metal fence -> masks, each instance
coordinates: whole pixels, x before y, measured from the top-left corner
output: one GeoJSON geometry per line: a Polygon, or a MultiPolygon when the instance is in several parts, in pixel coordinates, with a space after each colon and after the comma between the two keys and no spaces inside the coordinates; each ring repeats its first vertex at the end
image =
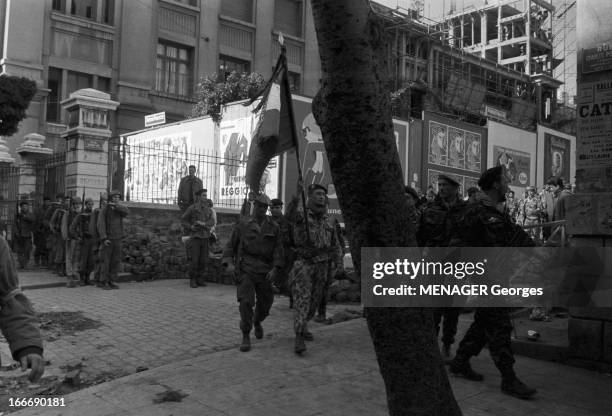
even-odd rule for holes
{"type": "Polygon", "coordinates": [[[216,207],[240,209],[246,195],[246,188],[241,186],[229,189],[225,185],[226,179],[232,177],[232,183],[243,182],[246,166],[246,160],[233,159],[218,155],[217,152],[198,149],[179,148],[158,142],[149,142],[140,144],[131,144],[123,143],[114,146],[111,158],[114,172],[111,173],[112,187],[122,191],[127,201],[163,204],[177,204],[179,184],[182,178],[188,175],[188,167],[193,164],[196,168],[195,176],[202,180],[204,188],[208,190],[208,196],[216,207]]]}
{"type": "Polygon", "coordinates": [[[35,164],[36,180],[36,194],[38,202],[42,203],[43,197],[48,197],[55,201],[55,196],[59,193],[65,193],[65,182],[66,172],[65,168],[66,164],[66,153],[55,153],[43,159],[38,160],[35,164]]]}
{"type": "Polygon", "coordinates": [[[19,199],[18,191],[19,187],[20,168],[15,166],[7,166],[3,167],[0,167],[0,232],[6,239],[11,240],[14,227],[14,222],[17,211],[17,206],[19,199]]]}

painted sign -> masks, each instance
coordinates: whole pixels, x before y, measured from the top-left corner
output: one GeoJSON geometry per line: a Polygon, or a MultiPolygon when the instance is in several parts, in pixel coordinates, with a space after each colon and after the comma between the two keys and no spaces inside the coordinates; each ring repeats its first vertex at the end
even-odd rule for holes
{"type": "Polygon", "coordinates": [[[612,50],[608,44],[603,44],[595,48],[590,48],[582,50],[582,73],[590,73],[604,71],[612,69],[612,50]]]}
{"type": "Polygon", "coordinates": [[[530,177],[530,171],[531,157],[529,153],[523,152],[513,149],[497,146],[493,146],[493,158],[495,162],[495,166],[503,166],[506,170],[510,179],[510,185],[524,187],[528,185],[530,177]]]}
{"type": "Polygon", "coordinates": [[[145,123],[145,127],[149,127],[161,124],[165,124],[166,122],[166,116],[165,112],[161,112],[159,113],[152,114],[150,115],[146,115],[144,118],[145,123]]]}

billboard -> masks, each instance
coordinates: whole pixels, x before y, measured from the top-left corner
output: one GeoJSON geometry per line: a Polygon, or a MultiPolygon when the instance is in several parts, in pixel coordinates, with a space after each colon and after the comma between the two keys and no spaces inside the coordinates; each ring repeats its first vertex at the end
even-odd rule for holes
{"type": "Polygon", "coordinates": [[[571,183],[570,178],[570,166],[571,144],[570,140],[560,137],[550,133],[544,133],[544,177],[562,177],[564,184],[571,183]]]}
{"type": "Polygon", "coordinates": [[[497,146],[493,146],[493,159],[496,166],[503,166],[506,170],[510,179],[510,185],[521,187],[525,187],[528,186],[530,178],[530,173],[531,157],[529,153],[523,152],[513,149],[497,146]]]}

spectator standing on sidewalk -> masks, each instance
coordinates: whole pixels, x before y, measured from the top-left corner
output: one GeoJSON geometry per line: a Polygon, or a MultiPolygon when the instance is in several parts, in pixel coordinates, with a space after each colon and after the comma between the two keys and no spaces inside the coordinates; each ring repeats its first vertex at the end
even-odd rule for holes
{"type": "Polygon", "coordinates": [[[44,373],[45,362],[43,358],[43,346],[39,328],[39,323],[31,304],[27,298],[20,290],[18,279],[10,249],[6,241],[0,236],[0,330],[8,342],[12,357],[20,363],[23,372],[30,368],[29,380],[36,383],[44,373]]]}
{"type": "Polygon", "coordinates": [[[115,284],[122,256],[122,251],[121,244],[123,236],[123,220],[129,213],[129,209],[120,203],[121,194],[118,190],[114,190],[109,193],[110,201],[100,211],[98,221],[98,231],[101,243],[101,248],[100,253],[103,258],[102,272],[100,280],[102,289],[118,289],[119,287],[115,284]]]}
{"type": "Polygon", "coordinates": [[[206,197],[207,189],[201,189],[196,192],[196,202],[187,209],[181,218],[183,228],[190,231],[190,236],[185,248],[189,249],[190,273],[190,288],[196,288],[199,286],[206,286],[203,282],[199,284],[197,278],[199,274],[206,273],[209,254],[209,245],[210,231],[216,224],[216,216],[213,218],[213,212],[208,203],[206,197]]]}
{"type": "Polygon", "coordinates": [[[263,328],[261,324],[268,315],[274,300],[273,284],[283,265],[283,246],[280,228],[271,218],[266,215],[270,201],[266,195],[261,194],[254,199],[254,212],[253,216],[242,219],[234,228],[230,239],[223,253],[223,259],[222,263],[228,272],[233,272],[237,286],[237,299],[239,303],[240,318],[240,326],[243,336],[240,351],[245,352],[251,350],[250,331],[254,326],[256,339],[263,339],[263,328]]]}
{"type": "Polygon", "coordinates": [[[194,204],[196,200],[195,196],[197,192],[203,189],[203,185],[202,180],[195,176],[196,166],[190,165],[188,169],[189,174],[181,179],[179,186],[178,193],[178,205],[181,211],[186,211],[188,207],[194,204]]]}
{"type": "Polygon", "coordinates": [[[19,204],[19,211],[16,216],[16,231],[14,235],[15,246],[14,248],[17,253],[19,265],[21,269],[25,269],[28,265],[31,256],[33,231],[35,230],[36,220],[35,216],[30,210],[30,205],[28,201],[21,201],[19,204]]]}
{"type": "MultiPolygon", "coordinates": [[[[467,203],[459,198],[458,192],[460,184],[450,176],[441,174],[438,178],[438,193],[435,199],[422,207],[418,224],[417,241],[420,247],[447,247],[450,242],[450,231],[451,225],[466,207],[467,203]]],[[[442,336],[443,347],[442,352],[444,358],[449,359],[451,347],[455,340],[460,310],[459,308],[445,307],[447,308],[435,308],[433,315],[437,335],[439,333],[443,317],[442,336]]]]}
{"type": "MultiPolygon", "coordinates": [[[[478,183],[484,194],[483,198],[477,203],[468,205],[461,216],[454,221],[451,230],[451,246],[476,247],[532,247],[536,244],[521,227],[513,223],[504,213],[498,210],[499,203],[504,202],[508,187],[508,179],[500,165],[483,172],[478,183]]],[[[537,391],[527,386],[518,379],[513,368],[515,362],[511,347],[511,335],[512,327],[509,308],[491,308],[477,308],[474,316],[474,320],[460,344],[455,357],[450,364],[450,372],[474,381],[483,381],[483,376],[472,369],[469,362],[470,358],[479,354],[487,343],[492,358],[502,377],[501,389],[504,393],[524,399],[531,398],[537,391]]]]}
{"type": "Polygon", "coordinates": [[[78,254],[78,263],[77,270],[79,274],[79,283],[81,286],[90,285],[89,277],[93,269],[93,239],[89,227],[92,213],[93,201],[91,198],[86,198],[84,204],[84,208],[82,212],[77,215],[70,225],[70,233],[76,241],[79,247],[78,254]]]}
{"type": "Polygon", "coordinates": [[[308,188],[308,199],[306,203],[306,213],[298,207],[298,196],[302,193],[303,185],[298,183],[297,194],[293,197],[288,217],[294,225],[294,241],[296,249],[296,259],[289,275],[289,281],[294,301],[294,319],[295,341],[294,350],[296,354],[301,354],[306,351],[305,341],[313,341],[313,335],[308,331],[307,324],[314,316],[321,301],[325,285],[330,274],[336,274],[330,269],[342,266],[342,250],[338,241],[334,227],[327,214],[326,204],[327,196],[327,189],[321,184],[311,184],[308,188]],[[308,230],[305,226],[308,221],[308,230]]]}

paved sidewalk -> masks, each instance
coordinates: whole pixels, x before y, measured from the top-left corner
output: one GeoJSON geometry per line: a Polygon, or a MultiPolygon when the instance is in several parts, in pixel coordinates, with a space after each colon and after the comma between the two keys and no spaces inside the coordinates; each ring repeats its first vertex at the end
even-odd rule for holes
{"type": "MultiPolygon", "coordinates": [[[[241,353],[235,349],[203,355],[98,385],[66,396],[66,408],[24,409],[14,415],[87,415],[92,416],[115,415],[206,415],[256,416],[281,415],[293,416],[386,415],[385,393],[364,319],[358,319],[314,330],[315,340],[304,357],[296,357],[292,351],[292,338],[287,336],[256,343],[251,353],[241,353]],[[186,395],[181,402],[154,403],[157,395],[168,391],[179,391],[186,395]]],[[[608,415],[611,405],[612,377],[558,364],[518,357],[517,371],[526,382],[538,387],[539,393],[535,400],[523,401],[504,395],[499,390],[499,376],[486,353],[474,360],[474,367],[484,372],[485,382],[479,383],[451,377],[452,386],[465,416],[495,415],[499,416],[522,415],[591,416],[608,415]]]]}

